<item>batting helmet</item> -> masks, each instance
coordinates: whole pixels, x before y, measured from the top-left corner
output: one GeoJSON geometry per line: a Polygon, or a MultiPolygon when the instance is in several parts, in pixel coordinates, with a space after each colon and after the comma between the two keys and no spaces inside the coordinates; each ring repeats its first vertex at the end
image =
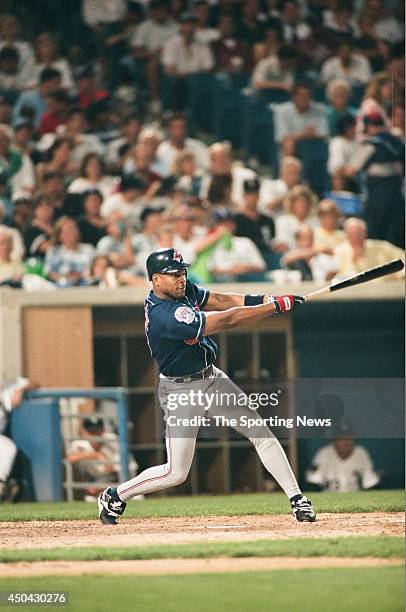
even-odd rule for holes
{"type": "Polygon", "coordinates": [[[152,276],[154,273],[169,274],[183,270],[190,266],[190,264],[184,262],[180,252],[173,248],[163,248],[151,253],[146,260],[146,267],[149,280],[152,280],[152,276]]]}

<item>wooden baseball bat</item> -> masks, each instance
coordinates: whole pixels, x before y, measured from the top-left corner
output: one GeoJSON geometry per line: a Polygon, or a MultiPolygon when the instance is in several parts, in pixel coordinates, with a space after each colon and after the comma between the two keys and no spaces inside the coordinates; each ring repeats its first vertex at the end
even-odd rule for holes
{"type": "Polygon", "coordinates": [[[356,274],[336,283],[313,292],[305,296],[305,301],[313,300],[323,295],[373,280],[393,273],[402,270],[404,267],[404,262],[400,259],[394,260],[386,264],[372,268],[356,274]]]}

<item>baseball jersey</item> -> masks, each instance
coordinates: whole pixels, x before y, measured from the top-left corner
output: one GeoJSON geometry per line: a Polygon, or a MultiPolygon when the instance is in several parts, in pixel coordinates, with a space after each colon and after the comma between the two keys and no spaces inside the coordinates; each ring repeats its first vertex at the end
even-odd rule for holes
{"type": "Polygon", "coordinates": [[[217,351],[217,346],[213,339],[208,336],[204,336],[206,318],[203,310],[211,293],[207,290],[199,287],[187,280],[185,296],[180,300],[160,299],[151,290],[145,302],[145,328],[148,344],[153,358],[157,361],[160,372],[165,376],[176,377],[185,376],[201,371],[214,363],[217,351]]]}

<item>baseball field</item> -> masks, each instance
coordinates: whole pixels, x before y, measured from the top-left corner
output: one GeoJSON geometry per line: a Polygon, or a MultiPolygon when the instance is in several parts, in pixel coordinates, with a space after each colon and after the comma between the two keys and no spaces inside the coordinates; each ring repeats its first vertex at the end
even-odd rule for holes
{"type": "Polygon", "coordinates": [[[68,591],[70,599],[69,609],[75,612],[84,610],[103,611],[123,606],[130,610],[151,611],[217,611],[227,607],[236,612],[251,609],[257,611],[289,611],[298,610],[392,612],[403,609],[403,493],[399,491],[373,491],[350,494],[312,494],[311,499],[319,515],[316,523],[297,523],[291,518],[284,494],[267,494],[185,497],[157,497],[130,503],[119,526],[103,526],[98,522],[96,505],[87,502],[2,505],[0,519],[0,591],[37,592],[68,591]]]}

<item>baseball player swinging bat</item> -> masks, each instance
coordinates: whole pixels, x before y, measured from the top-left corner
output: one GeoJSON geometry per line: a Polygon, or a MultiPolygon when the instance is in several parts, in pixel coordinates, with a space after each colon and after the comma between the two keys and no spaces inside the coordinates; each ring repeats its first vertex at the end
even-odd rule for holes
{"type": "Polygon", "coordinates": [[[313,292],[305,296],[305,301],[313,300],[323,295],[370,281],[399,271],[404,268],[404,263],[400,258],[383,265],[375,267],[349,277],[339,282],[313,292]]]}

